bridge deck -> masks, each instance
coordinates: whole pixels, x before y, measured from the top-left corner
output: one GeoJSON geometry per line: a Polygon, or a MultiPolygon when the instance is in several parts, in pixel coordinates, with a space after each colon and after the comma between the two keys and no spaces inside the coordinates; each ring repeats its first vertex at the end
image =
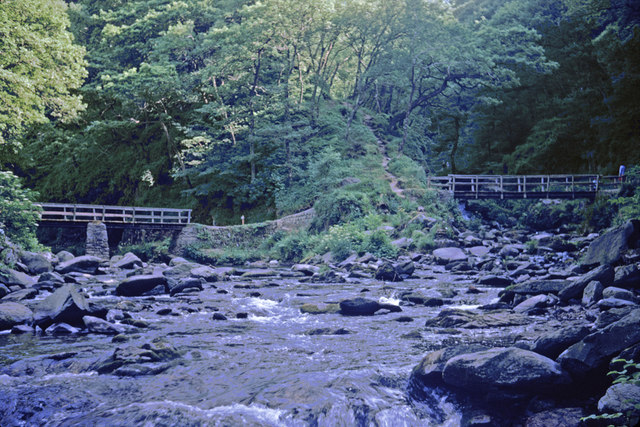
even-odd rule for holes
{"type": "Polygon", "coordinates": [[[433,176],[428,178],[428,184],[431,188],[452,192],[455,198],[462,199],[560,199],[593,198],[599,193],[615,191],[619,188],[621,183],[617,176],[582,175],[450,175],[446,176],[433,176]]]}
{"type": "Polygon", "coordinates": [[[42,203],[37,204],[43,209],[40,215],[40,221],[59,222],[68,222],[85,223],[95,221],[101,221],[107,223],[131,224],[185,225],[191,223],[191,209],[156,208],[144,207],[111,206],[103,205],[71,204],[42,203]]]}

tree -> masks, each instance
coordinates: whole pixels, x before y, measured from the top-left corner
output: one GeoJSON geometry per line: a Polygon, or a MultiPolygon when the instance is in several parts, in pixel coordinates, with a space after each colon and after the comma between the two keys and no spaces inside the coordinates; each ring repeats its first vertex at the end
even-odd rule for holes
{"type": "Polygon", "coordinates": [[[0,3],[0,166],[7,163],[20,147],[19,138],[26,128],[34,124],[60,120],[67,121],[72,120],[84,107],[80,97],[75,89],[79,88],[86,74],[83,48],[73,43],[74,39],[68,29],[70,24],[66,11],[67,7],[63,0],[5,0],[0,3]]]}

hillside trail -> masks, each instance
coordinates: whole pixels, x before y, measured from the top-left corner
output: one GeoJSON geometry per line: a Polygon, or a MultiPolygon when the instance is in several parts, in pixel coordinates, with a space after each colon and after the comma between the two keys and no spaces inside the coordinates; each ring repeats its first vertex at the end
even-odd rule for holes
{"type": "Polygon", "coordinates": [[[382,166],[384,170],[385,174],[385,178],[389,183],[392,192],[402,198],[405,198],[404,191],[400,186],[398,177],[391,173],[388,166],[391,160],[388,154],[386,144],[379,138],[374,130],[369,123],[371,116],[364,116],[364,124],[369,128],[376,138],[376,142],[378,146],[378,149],[382,156],[382,166]]]}

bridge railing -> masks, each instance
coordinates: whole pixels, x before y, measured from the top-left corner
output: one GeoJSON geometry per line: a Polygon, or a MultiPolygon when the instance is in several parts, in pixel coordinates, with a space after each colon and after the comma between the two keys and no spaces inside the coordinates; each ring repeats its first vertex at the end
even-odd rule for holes
{"type": "Polygon", "coordinates": [[[59,221],[82,222],[100,221],[108,223],[151,224],[189,224],[191,221],[191,209],[157,208],[116,206],[98,205],[41,203],[38,204],[42,209],[40,216],[41,221],[59,221]]]}
{"type": "Polygon", "coordinates": [[[610,191],[618,189],[621,182],[617,176],[581,175],[458,175],[453,174],[446,176],[432,176],[428,178],[428,184],[431,188],[453,192],[456,197],[465,198],[525,198],[530,197],[543,198],[570,198],[594,195],[600,191],[610,191]]]}

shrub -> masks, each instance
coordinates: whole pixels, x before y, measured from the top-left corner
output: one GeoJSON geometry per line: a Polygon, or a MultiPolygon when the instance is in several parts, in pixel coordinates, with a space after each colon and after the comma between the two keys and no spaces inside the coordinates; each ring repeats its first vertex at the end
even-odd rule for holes
{"type": "Polygon", "coordinates": [[[364,217],[368,212],[370,208],[370,200],[364,193],[358,192],[348,192],[338,190],[321,196],[314,205],[316,216],[311,227],[316,230],[326,230],[331,226],[359,218],[364,217]]]}
{"type": "Polygon", "coordinates": [[[384,257],[393,258],[397,256],[397,248],[391,244],[391,241],[388,235],[382,230],[377,230],[366,236],[361,248],[361,252],[368,252],[379,257],[384,257]]]}
{"type": "Polygon", "coordinates": [[[22,188],[19,178],[10,172],[0,171],[0,229],[3,229],[6,234],[6,238],[28,250],[38,250],[43,248],[38,242],[35,234],[39,217],[39,208],[32,203],[38,194],[30,190],[22,188]]]}
{"type": "Polygon", "coordinates": [[[271,251],[271,256],[285,262],[295,262],[303,259],[310,246],[308,233],[304,232],[298,232],[296,233],[290,233],[275,243],[271,251]]]}
{"type": "Polygon", "coordinates": [[[117,252],[120,254],[124,254],[130,252],[139,257],[144,262],[170,262],[169,248],[171,241],[170,237],[159,241],[145,242],[145,243],[133,245],[124,245],[119,247],[117,252]]]}

